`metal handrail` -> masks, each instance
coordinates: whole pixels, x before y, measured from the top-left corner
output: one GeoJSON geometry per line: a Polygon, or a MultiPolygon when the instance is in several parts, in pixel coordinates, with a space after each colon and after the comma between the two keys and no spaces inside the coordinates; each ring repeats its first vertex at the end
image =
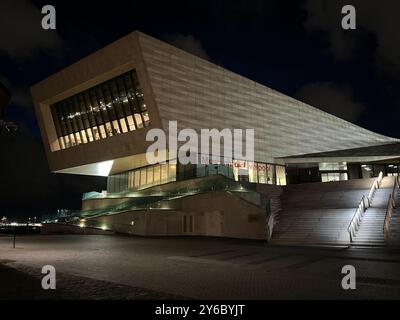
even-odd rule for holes
{"type": "Polygon", "coordinates": [[[364,195],[363,195],[361,199],[354,215],[348,227],[348,230],[350,238],[350,242],[353,242],[353,238],[361,223],[362,218],[365,212],[369,205],[368,202],[366,204],[366,199],[364,195]]]}
{"type": "Polygon", "coordinates": [[[393,210],[396,206],[396,202],[395,201],[397,194],[398,190],[400,186],[399,176],[396,176],[394,184],[393,189],[391,194],[389,195],[387,208],[383,227],[383,232],[385,241],[388,241],[389,235],[390,224],[392,216],[393,210]]]}
{"type": "Polygon", "coordinates": [[[347,231],[348,229],[350,240],[350,242],[352,242],[356,232],[357,232],[360,225],[365,212],[371,205],[377,189],[379,189],[381,182],[383,178],[383,172],[381,171],[378,176],[373,183],[369,192],[367,198],[363,195],[361,199],[353,217],[349,225],[347,231]]]}
{"type": "Polygon", "coordinates": [[[368,202],[370,207],[372,204],[372,202],[376,192],[376,190],[380,188],[380,184],[383,178],[383,172],[381,171],[378,176],[375,180],[369,192],[368,197],[368,202]]]}
{"type": "Polygon", "coordinates": [[[275,222],[275,214],[271,213],[268,218],[267,225],[267,240],[270,241],[272,237],[273,229],[275,222]]]}

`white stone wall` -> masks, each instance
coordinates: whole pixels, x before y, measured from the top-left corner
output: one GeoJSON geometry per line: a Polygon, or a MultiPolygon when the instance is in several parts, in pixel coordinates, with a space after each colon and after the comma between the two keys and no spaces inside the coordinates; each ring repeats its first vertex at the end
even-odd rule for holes
{"type": "Polygon", "coordinates": [[[397,140],[374,133],[287,96],[183,51],[139,32],[140,43],[155,99],[163,124],[166,128],[168,120],[177,120],[179,128],[192,128],[196,129],[207,128],[255,128],[255,160],[272,162],[277,157],[367,146],[396,141],[397,140]]]}

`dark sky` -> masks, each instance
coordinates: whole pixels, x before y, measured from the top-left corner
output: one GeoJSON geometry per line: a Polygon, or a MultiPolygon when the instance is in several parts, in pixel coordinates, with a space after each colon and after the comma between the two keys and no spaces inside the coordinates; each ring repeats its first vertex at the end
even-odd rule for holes
{"type": "Polygon", "coordinates": [[[82,192],[105,189],[105,180],[101,178],[51,174],[47,165],[29,91],[31,85],[132,31],[138,30],[164,40],[242,75],[374,131],[394,137],[400,137],[400,127],[397,123],[400,116],[400,18],[400,1],[390,0],[373,1],[299,0],[253,1],[249,0],[213,1],[100,1],[70,1],[0,0],[0,79],[13,93],[8,118],[21,126],[17,135],[0,135],[0,215],[13,215],[36,214],[61,208],[79,208],[82,192]],[[344,31],[341,27],[341,9],[344,4],[353,4],[357,11],[357,30],[344,31]],[[57,15],[57,30],[41,30],[41,7],[46,4],[55,5],[57,15]]]}

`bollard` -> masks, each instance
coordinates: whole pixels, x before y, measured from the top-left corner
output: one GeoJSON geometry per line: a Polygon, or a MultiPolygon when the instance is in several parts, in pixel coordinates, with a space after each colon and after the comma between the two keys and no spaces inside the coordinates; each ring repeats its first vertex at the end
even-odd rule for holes
{"type": "Polygon", "coordinates": [[[13,240],[13,248],[15,249],[16,235],[14,231],[13,240]]]}

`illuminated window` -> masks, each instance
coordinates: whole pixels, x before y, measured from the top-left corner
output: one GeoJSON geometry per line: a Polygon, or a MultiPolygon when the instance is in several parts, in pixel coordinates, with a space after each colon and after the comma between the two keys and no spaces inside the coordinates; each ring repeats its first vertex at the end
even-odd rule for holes
{"type": "Polygon", "coordinates": [[[93,137],[93,133],[92,133],[91,129],[87,129],[86,131],[87,133],[87,137],[89,142],[90,142],[94,141],[93,137]]]}
{"type": "Polygon", "coordinates": [[[322,182],[326,182],[341,181],[348,180],[347,173],[336,173],[330,172],[328,173],[321,173],[321,180],[322,182]]]}
{"type": "Polygon", "coordinates": [[[140,186],[140,171],[138,170],[136,171],[135,172],[134,183],[134,187],[137,188],[141,187],[140,186]]]}
{"type": "Polygon", "coordinates": [[[77,145],[81,144],[82,143],[81,138],[79,132],[75,133],[75,141],[77,145]]]}
{"type": "Polygon", "coordinates": [[[322,171],[332,171],[347,170],[347,163],[345,162],[337,162],[333,163],[319,163],[319,170],[322,171]]]}
{"type": "Polygon", "coordinates": [[[274,172],[275,170],[275,166],[270,164],[267,164],[267,183],[270,184],[275,184],[275,176],[274,172]]]}
{"type": "Polygon", "coordinates": [[[264,184],[268,183],[267,182],[266,164],[259,163],[257,166],[258,170],[258,175],[259,183],[264,184]]]}
{"type": "Polygon", "coordinates": [[[101,138],[103,139],[107,138],[107,136],[104,125],[100,125],[99,127],[100,135],[101,133],[101,138]]]}
{"type": "Polygon", "coordinates": [[[168,181],[168,164],[162,164],[161,167],[161,182],[164,183],[168,181]]]}
{"type": "Polygon", "coordinates": [[[127,124],[126,123],[125,118],[121,119],[120,118],[120,123],[122,132],[124,133],[128,132],[127,124]]]}
{"type": "Polygon", "coordinates": [[[105,125],[106,131],[109,136],[113,136],[113,131],[112,126],[110,122],[107,122],[105,125]]]}
{"type": "Polygon", "coordinates": [[[176,181],[176,166],[175,164],[171,164],[169,165],[168,174],[168,182],[171,182],[176,181]]]}
{"type": "Polygon", "coordinates": [[[80,133],[82,138],[82,142],[85,143],[87,143],[88,142],[85,131],[83,129],[80,133]]]}
{"type": "Polygon", "coordinates": [[[145,186],[147,184],[146,175],[146,169],[141,169],[140,174],[140,186],[145,186]]]}
{"type": "Polygon", "coordinates": [[[246,177],[248,177],[249,172],[248,169],[248,165],[246,161],[234,160],[233,163],[233,173],[235,181],[239,181],[241,176],[246,177]]]}
{"type": "Polygon", "coordinates": [[[71,145],[70,141],[68,136],[64,136],[64,137],[66,148],[69,148],[71,145]]]}
{"type": "Polygon", "coordinates": [[[159,184],[160,183],[160,179],[161,169],[160,165],[156,165],[154,168],[154,174],[153,179],[155,184],[159,184]]]}
{"type": "Polygon", "coordinates": [[[135,115],[134,113],[136,123],[137,123],[138,128],[142,128],[143,126],[142,119],[140,114],[136,113],[135,115]]]}
{"type": "Polygon", "coordinates": [[[51,106],[51,111],[58,139],[64,137],[64,141],[59,143],[61,149],[68,148],[79,144],[92,142],[96,140],[105,139],[114,135],[127,133],[149,125],[150,121],[146,104],[138,81],[136,72],[133,70],[110,80],[106,81],[87,90],[72,96],[51,106]]]}
{"type": "Polygon", "coordinates": [[[59,140],[60,147],[61,149],[65,149],[66,147],[64,141],[65,140],[61,137],[57,140],[59,140]]]}
{"type": "Polygon", "coordinates": [[[153,167],[151,166],[147,168],[147,184],[153,184],[153,167]]]}
{"type": "Polygon", "coordinates": [[[127,118],[129,129],[130,131],[134,131],[135,130],[135,126],[134,121],[132,115],[129,115],[127,118]]]}
{"type": "Polygon", "coordinates": [[[258,182],[257,175],[257,164],[253,162],[249,162],[248,164],[249,182],[253,183],[257,183],[258,182]]]}
{"type": "Polygon", "coordinates": [[[92,128],[93,130],[93,132],[95,140],[100,140],[100,136],[99,131],[97,127],[92,128]]]}
{"type": "Polygon", "coordinates": [[[286,180],[285,167],[283,166],[278,166],[280,165],[276,166],[276,184],[279,185],[286,185],[286,180]]]}
{"type": "Polygon", "coordinates": [[[72,134],[69,135],[70,141],[72,146],[75,146],[76,145],[75,136],[72,134]]]}
{"type": "Polygon", "coordinates": [[[109,176],[107,182],[107,190],[110,192],[120,192],[128,190],[138,190],[169,182],[176,181],[176,164],[157,164],[155,165],[149,166],[132,170],[131,171],[109,176]]]}

